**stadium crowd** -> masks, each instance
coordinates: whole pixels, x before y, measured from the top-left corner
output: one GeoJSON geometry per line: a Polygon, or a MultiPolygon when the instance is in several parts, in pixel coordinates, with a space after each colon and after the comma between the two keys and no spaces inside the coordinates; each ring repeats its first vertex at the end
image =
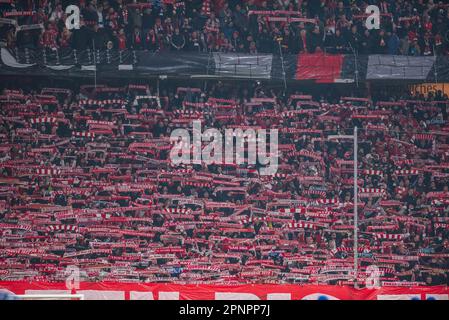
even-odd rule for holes
{"type": "Polygon", "coordinates": [[[351,140],[329,140],[330,135],[351,134],[354,126],[359,127],[359,207],[359,272],[357,281],[363,286],[376,265],[383,285],[436,285],[449,283],[449,156],[448,97],[440,92],[428,96],[408,95],[384,101],[349,97],[313,97],[294,90],[284,95],[280,90],[267,88],[257,83],[237,87],[211,81],[207,89],[178,87],[168,83],[160,88],[139,84],[116,87],[83,85],[79,88],[4,89],[0,101],[0,279],[64,280],[67,266],[79,266],[82,279],[88,281],[130,281],[186,283],[304,283],[353,284],[353,145],[351,140]],[[279,129],[279,170],[275,176],[259,176],[260,166],[224,164],[174,166],[170,160],[170,133],[177,127],[191,128],[192,119],[202,119],[203,128],[279,129]]]}
{"type": "Polygon", "coordinates": [[[443,1],[405,0],[387,0],[365,1],[336,0],[298,1],[285,0],[269,1],[252,0],[246,1],[178,0],[128,1],[124,0],[84,1],[45,0],[37,1],[7,1],[0,2],[2,19],[0,35],[9,48],[70,48],[81,50],[91,47],[94,39],[98,49],[124,49],[159,51],[180,51],[266,53],[313,53],[317,52],[346,53],[358,52],[362,54],[392,54],[418,56],[422,55],[447,54],[449,50],[449,15],[448,4],[443,1]],[[79,5],[81,12],[81,29],[68,30],[65,25],[66,18],[65,7],[72,4],[79,5]],[[366,18],[365,9],[368,4],[375,4],[380,8],[381,22],[379,30],[368,30],[365,24],[366,18]]]}

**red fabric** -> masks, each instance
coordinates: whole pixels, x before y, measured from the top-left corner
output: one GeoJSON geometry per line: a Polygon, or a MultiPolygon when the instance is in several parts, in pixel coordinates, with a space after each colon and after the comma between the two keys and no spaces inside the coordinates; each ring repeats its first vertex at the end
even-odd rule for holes
{"type": "Polygon", "coordinates": [[[214,7],[216,12],[219,12],[223,7],[226,1],[224,0],[215,0],[214,3],[214,7]]]}
{"type": "Polygon", "coordinates": [[[346,286],[318,285],[278,285],[274,284],[260,285],[192,285],[170,284],[143,284],[108,282],[95,283],[87,282],[80,282],[79,289],[67,290],[65,283],[32,282],[18,281],[1,281],[0,287],[18,294],[46,294],[50,294],[52,290],[66,290],[65,294],[72,293],[80,293],[85,295],[85,299],[135,299],[139,296],[144,300],[159,299],[201,300],[228,299],[233,300],[250,299],[271,300],[269,299],[302,300],[375,300],[388,299],[423,300],[430,299],[449,300],[449,290],[446,286],[420,287],[384,287],[376,289],[356,289],[346,286]],[[29,290],[42,290],[38,292],[29,290]]]}
{"type": "Polygon", "coordinates": [[[319,83],[333,83],[335,80],[340,78],[341,71],[343,63],[344,57],[343,55],[327,55],[319,53],[320,54],[299,54],[295,79],[300,80],[315,80],[319,83]]]}
{"type": "Polygon", "coordinates": [[[57,35],[57,31],[53,29],[49,29],[44,32],[42,36],[42,43],[44,47],[48,47],[53,48],[57,46],[56,41],[57,35]]]}

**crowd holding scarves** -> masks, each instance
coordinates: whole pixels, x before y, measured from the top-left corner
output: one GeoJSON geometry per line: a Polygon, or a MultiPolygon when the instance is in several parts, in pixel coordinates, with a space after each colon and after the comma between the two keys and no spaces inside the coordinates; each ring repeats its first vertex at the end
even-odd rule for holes
{"type": "Polygon", "coordinates": [[[277,53],[281,50],[287,54],[325,52],[338,53],[351,53],[355,50],[362,54],[385,54],[418,56],[447,55],[449,51],[449,14],[448,5],[439,1],[407,1],[395,0],[357,1],[321,0],[309,1],[262,1],[256,0],[234,1],[211,0],[107,1],[73,1],[69,4],[79,6],[81,15],[80,30],[69,30],[65,27],[66,15],[66,1],[32,1],[13,0],[0,2],[0,38],[10,49],[23,48],[31,49],[44,48],[50,53],[58,49],[74,49],[81,51],[91,48],[94,39],[96,49],[163,51],[232,52],[257,54],[262,53],[277,53]],[[378,5],[380,12],[380,30],[368,30],[365,23],[369,15],[364,11],[368,5],[378,5]]]}
{"type": "Polygon", "coordinates": [[[148,85],[132,84],[123,87],[85,86],[76,89],[46,88],[31,92],[14,88],[4,89],[0,98],[0,280],[64,280],[66,266],[77,265],[85,281],[124,281],[190,283],[301,283],[354,284],[353,263],[353,158],[352,141],[328,141],[328,135],[350,134],[355,124],[359,129],[359,251],[360,270],[357,280],[363,286],[369,265],[378,266],[382,285],[432,285],[448,283],[449,260],[449,136],[447,96],[409,97],[388,101],[349,97],[321,100],[294,91],[287,94],[250,85],[237,89],[214,83],[207,89],[166,86],[160,93],[148,85]],[[279,170],[275,176],[259,176],[259,166],[224,164],[174,166],[170,160],[170,131],[182,127],[191,130],[194,119],[201,119],[204,128],[279,129],[279,170]]]}

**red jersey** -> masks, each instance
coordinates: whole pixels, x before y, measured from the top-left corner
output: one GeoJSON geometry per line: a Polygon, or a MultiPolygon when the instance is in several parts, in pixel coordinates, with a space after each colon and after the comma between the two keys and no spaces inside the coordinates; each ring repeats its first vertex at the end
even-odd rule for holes
{"type": "Polygon", "coordinates": [[[53,29],[51,29],[44,31],[44,33],[42,35],[42,45],[45,47],[53,48],[57,47],[56,38],[57,40],[57,31],[53,29]]]}
{"type": "Polygon", "coordinates": [[[119,36],[118,39],[118,48],[121,50],[125,50],[126,48],[126,37],[124,36],[119,36]]]}

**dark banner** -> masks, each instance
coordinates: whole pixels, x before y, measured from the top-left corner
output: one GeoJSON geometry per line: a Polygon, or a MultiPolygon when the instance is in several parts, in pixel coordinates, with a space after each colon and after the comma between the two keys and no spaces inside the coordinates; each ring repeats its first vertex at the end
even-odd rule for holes
{"type": "Polygon", "coordinates": [[[72,77],[91,77],[96,71],[97,77],[120,78],[139,78],[163,76],[181,78],[242,79],[304,81],[320,83],[349,83],[369,81],[384,81],[388,80],[443,82],[449,81],[449,57],[418,57],[383,55],[323,54],[311,54],[289,55],[218,53],[171,52],[123,51],[112,50],[100,51],[89,50],[79,51],[69,49],[43,50],[18,49],[11,51],[1,47],[0,74],[7,75],[38,75],[45,76],[62,75],[72,77]]]}
{"type": "Polygon", "coordinates": [[[153,53],[140,51],[135,53],[137,62],[134,66],[134,71],[145,74],[170,75],[186,76],[195,75],[203,75],[214,74],[215,70],[215,65],[213,57],[208,54],[200,54],[191,52],[187,53],[153,53]]]}
{"type": "Polygon", "coordinates": [[[431,69],[428,75],[427,80],[429,82],[449,82],[449,57],[447,56],[438,56],[436,59],[435,63],[431,69]]]}
{"type": "Polygon", "coordinates": [[[436,60],[434,56],[426,56],[420,57],[408,56],[386,55],[369,55],[366,80],[400,80],[421,81],[426,80],[436,60]]]}
{"type": "Polygon", "coordinates": [[[368,60],[369,56],[365,55],[355,55],[349,54],[344,56],[344,57],[341,69],[340,79],[346,79],[348,83],[350,80],[357,81],[365,81],[366,79],[368,60]]]}

